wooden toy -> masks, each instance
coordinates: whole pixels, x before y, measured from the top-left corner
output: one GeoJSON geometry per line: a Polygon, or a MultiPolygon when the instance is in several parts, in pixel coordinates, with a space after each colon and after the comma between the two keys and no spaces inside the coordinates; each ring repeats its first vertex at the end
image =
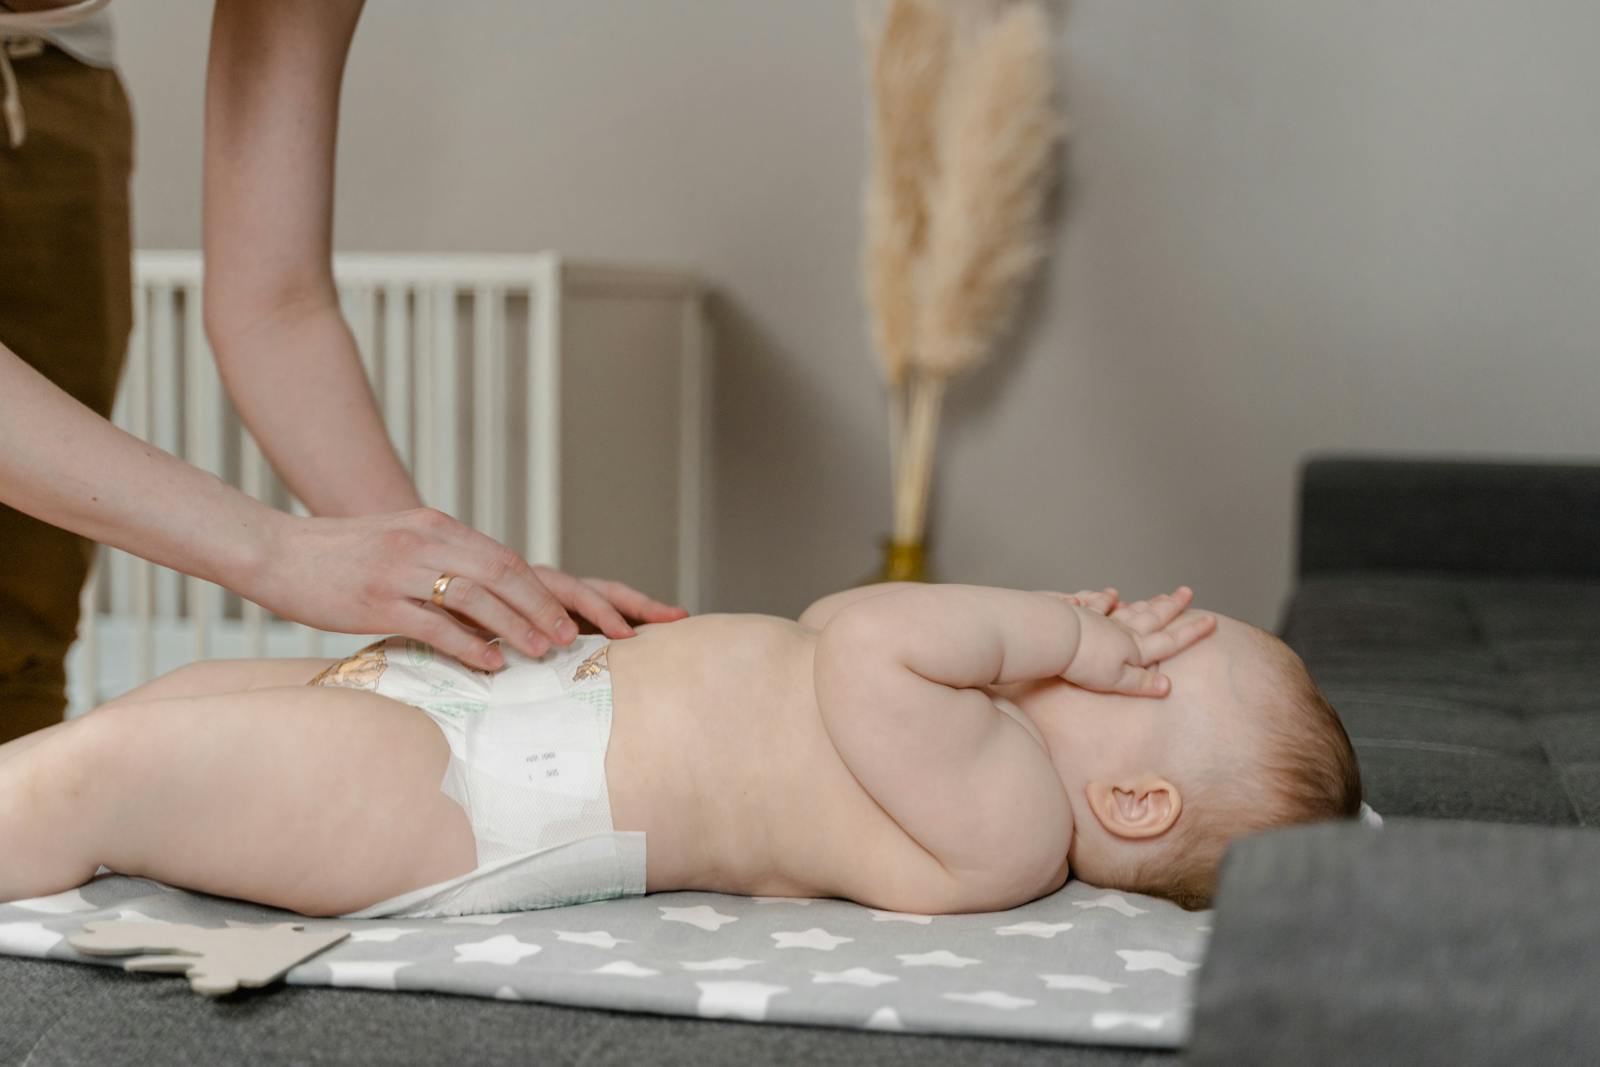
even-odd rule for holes
{"type": "Polygon", "coordinates": [[[67,940],[77,951],[94,956],[134,955],[122,965],[129,972],[186,974],[193,991],[211,997],[226,996],[242,987],[259,988],[280,980],[291,968],[315,956],[348,937],[348,931],[327,926],[309,930],[303,924],[285,923],[266,926],[231,925],[225,928],[205,928],[185,924],[127,920],[91,921],[67,940]]]}

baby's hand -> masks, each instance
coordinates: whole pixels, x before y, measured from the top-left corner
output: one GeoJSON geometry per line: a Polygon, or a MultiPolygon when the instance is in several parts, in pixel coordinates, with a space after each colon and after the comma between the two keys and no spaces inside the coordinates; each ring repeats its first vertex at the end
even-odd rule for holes
{"type": "Polygon", "coordinates": [[[1171,680],[1160,672],[1156,664],[1189,647],[1214,631],[1217,620],[1210,615],[1182,616],[1194,597],[1191,588],[1181,587],[1172,593],[1132,603],[1116,603],[1114,591],[1059,597],[1077,610],[1080,626],[1078,649],[1062,678],[1081,687],[1102,692],[1161,698],[1170,692],[1171,680]],[[1077,603],[1078,596],[1094,598],[1087,603],[1077,603]],[[1109,595],[1111,605],[1108,615],[1104,609],[1109,595]]]}
{"type": "Polygon", "coordinates": [[[1051,592],[1044,594],[1061,599],[1067,603],[1094,611],[1102,615],[1110,615],[1119,604],[1118,591],[1111,586],[1098,590],[1083,590],[1070,594],[1051,592]]]}

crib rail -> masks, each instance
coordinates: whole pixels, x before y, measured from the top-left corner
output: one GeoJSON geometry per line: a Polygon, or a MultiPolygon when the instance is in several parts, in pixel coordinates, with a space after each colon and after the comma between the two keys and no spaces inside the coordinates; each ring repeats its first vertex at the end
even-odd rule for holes
{"type": "MultiPolygon", "coordinates": [[[[339,298],[396,449],[413,472],[423,499],[540,561],[558,562],[557,465],[556,412],[560,262],[553,254],[525,256],[343,255],[334,259],[339,298]]],[[[340,655],[362,639],[333,637],[282,620],[210,583],[159,567],[119,551],[104,548],[84,593],[81,637],[70,664],[73,708],[80,709],[181,662],[220,655],[340,655]]],[[[140,252],[135,259],[135,325],[114,422],[272,505],[305,511],[273,474],[222,390],[202,326],[201,259],[196,252],[140,252]]]]}

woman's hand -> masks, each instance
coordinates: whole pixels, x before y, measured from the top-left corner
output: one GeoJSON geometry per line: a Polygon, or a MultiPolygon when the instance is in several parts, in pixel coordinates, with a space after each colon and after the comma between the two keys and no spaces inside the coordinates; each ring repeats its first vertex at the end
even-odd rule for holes
{"type": "Polygon", "coordinates": [[[610,638],[632,636],[627,617],[643,622],[666,622],[684,617],[687,612],[652,599],[621,583],[602,580],[583,581],[551,568],[529,566],[517,553],[441,512],[427,508],[355,518],[297,518],[283,515],[273,530],[256,578],[239,591],[280,616],[321,629],[349,633],[397,633],[423,641],[469,664],[493,670],[504,665],[504,658],[484,635],[497,636],[528,656],[541,656],[553,645],[569,645],[579,632],[567,609],[580,613],[610,638]],[[451,575],[441,608],[430,602],[437,579],[451,575]]]}

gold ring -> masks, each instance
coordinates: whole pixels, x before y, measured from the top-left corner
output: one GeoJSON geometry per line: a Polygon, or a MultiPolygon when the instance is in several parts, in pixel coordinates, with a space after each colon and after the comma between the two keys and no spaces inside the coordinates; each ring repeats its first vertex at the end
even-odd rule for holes
{"type": "Polygon", "coordinates": [[[450,584],[456,576],[445,572],[435,581],[430,599],[431,603],[436,606],[443,607],[443,601],[450,584]]]}

